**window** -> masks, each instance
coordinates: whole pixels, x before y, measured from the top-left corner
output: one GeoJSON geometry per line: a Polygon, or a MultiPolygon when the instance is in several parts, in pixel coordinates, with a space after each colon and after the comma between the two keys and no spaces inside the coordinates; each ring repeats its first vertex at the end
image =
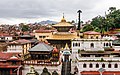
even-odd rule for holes
{"type": "Polygon", "coordinates": [[[105,68],[105,64],[102,64],[102,68],[105,68]]]}
{"type": "Polygon", "coordinates": [[[12,65],[16,65],[16,62],[14,61],[13,60],[12,65]]]}
{"type": "Polygon", "coordinates": [[[89,67],[92,68],[94,66],[90,63],[89,67]]]}
{"type": "Polygon", "coordinates": [[[93,39],[93,36],[91,36],[91,39],[93,39]]]}
{"type": "Polygon", "coordinates": [[[86,64],[84,62],[83,67],[84,68],[86,68],[86,64]]]}
{"type": "Polygon", "coordinates": [[[75,46],[77,46],[77,43],[75,43],[75,46]]]}
{"type": "Polygon", "coordinates": [[[108,43],[106,43],[106,46],[108,46],[108,43]]]}
{"type": "Polygon", "coordinates": [[[115,63],[114,68],[118,68],[118,64],[116,64],[115,63]]]}
{"type": "Polygon", "coordinates": [[[73,43],[73,48],[75,45],[75,43],[73,43]]]}
{"type": "Polygon", "coordinates": [[[46,36],[43,36],[44,39],[46,36]]]}
{"type": "Polygon", "coordinates": [[[108,64],[108,68],[111,68],[111,64],[108,64]]]}
{"type": "Polygon", "coordinates": [[[96,39],[98,39],[98,36],[96,36],[96,39]]]}
{"type": "Polygon", "coordinates": [[[94,48],[94,44],[92,43],[91,42],[90,47],[94,48]]]}
{"type": "Polygon", "coordinates": [[[109,46],[111,46],[111,43],[109,43],[109,46]]]}
{"type": "Polygon", "coordinates": [[[6,38],[2,37],[0,38],[3,40],[6,38]]]}
{"type": "Polygon", "coordinates": [[[97,68],[99,68],[99,64],[97,62],[96,67],[97,68]]]}
{"type": "Polygon", "coordinates": [[[105,44],[104,42],[104,46],[107,46],[105,44]]]}
{"type": "Polygon", "coordinates": [[[80,43],[78,43],[79,45],[80,48],[80,43]]]}
{"type": "Polygon", "coordinates": [[[39,38],[42,38],[42,36],[39,36],[39,38]]]}
{"type": "Polygon", "coordinates": [[[36,55],[37,60],[38,59],[38,55],[36,55]]]}

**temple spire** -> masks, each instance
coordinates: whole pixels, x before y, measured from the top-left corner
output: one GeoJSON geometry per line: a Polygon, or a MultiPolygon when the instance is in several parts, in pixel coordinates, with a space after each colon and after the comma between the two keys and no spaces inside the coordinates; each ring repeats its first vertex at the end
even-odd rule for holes
{"type": "Polygon", "coordinates": [[[64,12],[63,14],[63,19],[62,17],[61,22],[66,22],[65,18],[64,17],[64,12]]]}
{"type": "Polygon", "coordinates": [[[63,19],[64,17],[64,12],[63,14],[63,19]]]}

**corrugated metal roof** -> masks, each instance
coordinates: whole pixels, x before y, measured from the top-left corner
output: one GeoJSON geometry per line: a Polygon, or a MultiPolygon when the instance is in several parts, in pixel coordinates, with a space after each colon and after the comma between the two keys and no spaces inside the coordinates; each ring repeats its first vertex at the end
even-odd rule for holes
{"type": "Polygon", "coordinates": [[[40,43],[38,44],[29,50],[30,51],[52,51],[53,49],[53,47],[52,47],[47,44],[43,43],[40,43]]]}

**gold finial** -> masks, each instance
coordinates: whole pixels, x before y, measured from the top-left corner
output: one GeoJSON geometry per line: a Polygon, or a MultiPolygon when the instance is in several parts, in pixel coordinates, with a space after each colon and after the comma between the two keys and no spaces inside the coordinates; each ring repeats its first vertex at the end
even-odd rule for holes
{"type": "Polygon", "coordinates": [[[63,14],[63,19],[62,17],[61,22],[66,22],[65,18],[64,17],[64,12],[63,14]]]}
{"type": "Polygon", "coordinates": [[[63,19],[64,17],[64,12],[63,14],[63,19]]]}
{"type": "Polygon", "coordinates": [[[69,50],[68,44],[66,43],[64,50],[69,50]]]}

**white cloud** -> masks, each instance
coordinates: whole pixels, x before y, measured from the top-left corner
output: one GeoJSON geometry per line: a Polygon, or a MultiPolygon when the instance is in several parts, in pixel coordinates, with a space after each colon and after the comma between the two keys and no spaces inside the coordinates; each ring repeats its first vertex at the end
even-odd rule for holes
{"type": "Polygon", "coordinates": [[[77,12],[77,10],[81,9],[82,10],[81,19],[84,21],[90,20],[96,16],[99,15],[104,15],[105,11],[107,11],[109,7],[113,7],[112,6],[119,8],[120,7],[119,2],[120,4],[120,0],[88,0],[90,1],[86,0],[2,0],[4,1],[0,1],[0,23],[6,24],[5,23],[9,24],[8,23],[12,24],[24,22],[24,23],[33,22],[44,20],[48,19],[58,21],[61,19],[62,15],[62,13],[65,13],[65,16],[67,20],[76,20],[78,15],[77,12]]]}

